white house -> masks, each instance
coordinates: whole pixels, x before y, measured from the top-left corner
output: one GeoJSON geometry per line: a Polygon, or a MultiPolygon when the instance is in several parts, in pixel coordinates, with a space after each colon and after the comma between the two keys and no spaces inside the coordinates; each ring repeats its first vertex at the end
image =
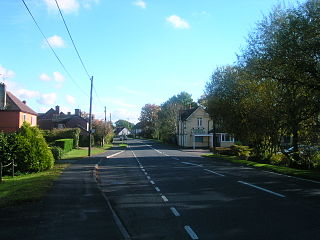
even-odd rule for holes
{"type": "Polygon", "coordinates": [[[208,113],[201,107],[200,107],[190,109],[181,111],[179,115],[178,133],[177,135],[178,141],[178,145],[182,147],[191,147],[196,148],[213,147],[213,145],[221,147],[228,147],[234,144],[234,137],[227,133],[216,133],[216,141],[213,140],[213,122],[208,113]]]}

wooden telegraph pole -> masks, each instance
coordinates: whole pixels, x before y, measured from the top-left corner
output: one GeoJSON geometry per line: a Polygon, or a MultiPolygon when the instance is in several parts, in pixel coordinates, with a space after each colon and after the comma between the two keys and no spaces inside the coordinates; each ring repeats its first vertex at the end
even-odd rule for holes
{"type": "Polygon", "coordinates": [[[93,81],[93,75],[90,80],[91,80],[90,98],[90,102],[89,119],[89,141],[88,152],[88,156],[91,156],[91,150],[92,134],[92,97],[93,81]]]}

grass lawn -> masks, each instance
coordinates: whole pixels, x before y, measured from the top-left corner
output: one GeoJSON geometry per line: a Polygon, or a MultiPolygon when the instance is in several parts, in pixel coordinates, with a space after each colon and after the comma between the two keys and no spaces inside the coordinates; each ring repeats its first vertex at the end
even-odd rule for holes
{"type": "Polygon", "coordinates": [[[230,156],[214,154],[204,154],[201,156],[214,158],[217,160],[225,160],[230,161],[234,163],[242,164],[254,167],[261,168],[275,172],[279,173],[293,176],[298,177],[316,180],[320,181],[320,171],[318,170],[304,170],[291,168],[283,166],[279,166],[268,164],[259,163],[251,161],[245,160],[241,160],[235,156],[230,156]]]}
{"type": "Polygon", "coordinates": [[[69,164],[56,164],[53,169],[48,170],[43,172],[28,174],[24,174],[19,176],[11,177],[5,176],[2,183],[0,183],[0,207],[14,206],[15,205],[27,202],[33,202],[41,199],[47,192],[51,187],[54,181],[62,172],[69,164]]]}
{"type": "MultiPolygon", "coordinates": [[[[88,147],[81,147],[78,149],[74,149],[67,153],[63,155],[62,159],[75,159],[75,160],[80,158],[88,156],[88,147]]],[[[104,152],[109,149],[114,145],[110,144],[106,144],[108,145],[104,145],[104,147],[92,147],[91,150],[91,155],[99,154],[104,152]]]]}

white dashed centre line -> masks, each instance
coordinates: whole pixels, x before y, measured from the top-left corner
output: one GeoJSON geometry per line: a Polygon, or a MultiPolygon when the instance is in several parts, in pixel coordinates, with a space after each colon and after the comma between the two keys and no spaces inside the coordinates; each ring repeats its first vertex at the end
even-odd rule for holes
{"type": "Polygon", "coordinates": [[[192,165],[193,166],[202,167],[202,165],[200,165],[188,162],[180,162],[183,164],[192,165]]]}
{"type": "Polygon", "coordinates": [[[155,190],[158,192],[160,192],[160,189],[157,187],[155,187],[155,190]]]}
{"type": "Polygon", "coordinates": [[[147,176],[147,179],[150,180],[152,178],[149,176],[147,176]]]}
{"type": "Polygon", "coordinates": [[[224,177],[225,175],[212,171],[208,169],[205,169],[203,170],[217,175],[220,176],[224,177]]]}
{"type": "Polygon", "coordinates": [[[170,209],[174,215],[175,216],[177,217],[181,215],[180,214],[176,209],[177,208],[171,207],[170,209]]]}
{"type": "Polygon", "coordinates": [[[168,202],[169,201],[166,196],[162,195],[161,198],[162,198],[164,202],[168,202]]]}
{"type": "Polygon", "coordinates": [[[269,190],[261,187],[259,187],[255,185],[242,181],[237,181],[240,183],[245,185],[250,186],[257,189],[264,191],[277,196],[280,197],[284,198],[286,196],[269,190]]]}
{"type": "Polygon", "coordinates": [[[150,183],[153,185],[155,185],[155,182],[151,180],[150,183]]]}
{"type": "Polygon", "coordinates": [[[197,235],[192,229],[190,226],[184,226],[184,228],[192,239],[199,239],[197,235]]]}

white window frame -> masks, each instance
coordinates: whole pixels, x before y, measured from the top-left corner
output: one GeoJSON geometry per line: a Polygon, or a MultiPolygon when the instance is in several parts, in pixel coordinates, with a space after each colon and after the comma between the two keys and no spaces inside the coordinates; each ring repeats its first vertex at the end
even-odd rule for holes
{"type": "Polygon", "coordinates": [[[203,119],[201,118],[197,118],[197,125],[198,127],[202,127],[203,121],[203,119]]]}

